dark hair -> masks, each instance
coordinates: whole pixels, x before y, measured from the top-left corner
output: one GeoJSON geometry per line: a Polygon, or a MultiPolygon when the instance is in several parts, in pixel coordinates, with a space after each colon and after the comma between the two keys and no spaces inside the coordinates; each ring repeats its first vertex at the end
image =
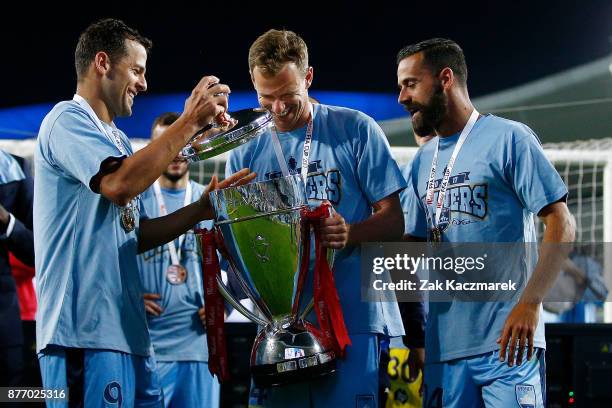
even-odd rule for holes
{"type": "Polygon", "coordinates": [[[152,41],[143,36],[136,30],[126,25],[123,21],[115,19],[102,19],[90,25],[81,33],[75,52],[75,66],[78,80],[84,75],[97,53],[102,51],[108,54],[113,63],[120,60],[123,56],[127,55],[127,51],[125,40],[132,40],[138,42],[145,48],[148,53],[152,46],[152,41]]]}
{"type": "Polygon", "coordinates": [[[450,67],[461,84],[465,86],[467,82],[467,67],[463,51],[459,45],[450,39],[434,38],[409,45],[403,48],[398,52],[396,61],[398,65],[403,59],[423,51],[423,61],[429,68],[435,76],[446,67],[450,67]]]}
{"type": "Polygon", "coordinates": [[[276,75],[284,66],[287,63],[293,62],[301,73],[306,75],[308,68],[308,53],[307,46],[303,39],[294,32],[287,30],[277,30],[271,29],[257,38],[250,48],[248,58],[250,73],[258,66],[262,71],[268,75],[276,75]]]}
{"type": "Polygon", "coordinates": [[[175,112],[165,112],[157,117],[154,121],[152,125],[152,130],[156,128],[154,127],[161,126],[169,126],[175,122],[179,117],[179,114],[175,112]]]}

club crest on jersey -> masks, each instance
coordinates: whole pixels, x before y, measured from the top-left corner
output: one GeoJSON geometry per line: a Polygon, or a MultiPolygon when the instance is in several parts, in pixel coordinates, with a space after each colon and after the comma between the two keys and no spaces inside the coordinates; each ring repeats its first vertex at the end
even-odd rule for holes
{"type": "Polygon", "coordinates": [[[521,408],[536,408],[536,394],[534,385],[524,384],[519,384],[515,386],[515,390],[516,398],[517,402],[521,408]]]}

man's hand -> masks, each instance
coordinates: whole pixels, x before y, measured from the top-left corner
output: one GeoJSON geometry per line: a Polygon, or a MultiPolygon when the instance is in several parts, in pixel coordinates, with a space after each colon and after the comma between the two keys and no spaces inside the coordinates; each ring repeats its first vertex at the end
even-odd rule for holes
{"type": "Polygon", "coordinates": [[[324,218],[320,223],[320,229],[322,245],[326,247],[339,250],[344,248],[348,242],[350,225],[346,223],[343,217],[330,207],[332,213],[330,217],[324,218]]]}
{"type": "Polygon", "coordinates": [[[534,337],[539,318],[539,303],[523,303],[519,302],[512,310],[507,318],[503,328],[502,333],[497,342],[500,346],[500,361],[505,361],[508,353],[508,365],[513,366],[516,353],[517,355],[516,365],[520,365],[522,362],[525,346],[528,346],[527,360],[531,360],[534,349],[534,337]],[[516,349],[518,341],[518,350],[516,349]]]}
{"type": "MultiPolygon", "coordinates": [[[[408,381],[412,383],[418,378],[419,372],[424,372],[425,349],[421,347],[419,348],[411,348],[408,355],[407,364],[409,368],[409,374],[408,381]]],[[[421,385],[419,389],[419,393],[422,397],[423,393],[423,387],[424,381],[421,381],[421,385]]]]}
{"type": "Polygon", "coordinates": [[[198,314],[200,319],[203,326],[206,326],[206,319],[205,306],[204,306],[198,310],[198,314]]]}
{"type": "Polygon", "coordinates": [[[143,295],[145,307],[145,311],[155,316],[159,317],[163,310],[159,304],[155,301],[162,299],[161,298],[160,294],[146,293],[143,295]]]}
{"type": "Polygon", "coordinates": [[[204,76],[192,91],[191,95],[185,102],[184,110],[183,114],[189,122],[194,124],[198,130],[214,121],[218,122],[221,125],[227,124],[229,120],[225,114],[228,109],[228,96],[231,91],[227,85],[220,84],[218,78],[214,76],[204,76]]]}
{"type": "Polygon", "coordinates": [[[252,172],[247,167],[231,175],[219,183],[217,176],[213,176],[209,184],[199,200],[200,205],[204,214],[203,219],[213,219],[213,211],[210,202],[209,193],[212,191],[229,187],[234,187],[247,184],[254,180],[257,174],[252,172]]]}
{"type": "Polygon", "coordinates": [[[9,213],[1,203],[0,206],[0,224],[4,225],[8,225],[10,218],[9,213]]]}

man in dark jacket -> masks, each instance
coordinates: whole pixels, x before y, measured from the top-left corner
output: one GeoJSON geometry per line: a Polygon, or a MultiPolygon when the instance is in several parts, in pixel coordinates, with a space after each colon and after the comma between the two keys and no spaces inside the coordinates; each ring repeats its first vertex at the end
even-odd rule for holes
{"type": "Polygon", "coordinates": [[[0,386],[8,386],[19,385],[23,368],[23,359],[22,346],[23,340],[19,304],[17,296],[15,282],[12,276],[9,261],[9,252],[25,264],[34,266],[34,255],[32,225],[33,180],[27,167],[20,165],[16,158],[0,149],[0,367],[0,386]]]}

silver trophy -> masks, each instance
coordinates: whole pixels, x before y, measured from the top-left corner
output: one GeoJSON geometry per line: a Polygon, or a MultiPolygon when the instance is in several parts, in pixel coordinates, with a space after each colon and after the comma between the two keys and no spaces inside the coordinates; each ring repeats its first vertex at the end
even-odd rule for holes
{"type": "Polygon", "coordinates": [[[255,314],[245,309],[239,301],[233,298],[225,285],[218,279],[221,294],[242,314],[262,327],[256,338],[252,349],[250,362],[253,379],[257,386],[270,386],[305,380],[335,371],[336,356],[329,341],[323,337],[318,329],[303,318],[311,308],[312,302],[299,314],[301,296],[307,272],[300,267],[304,252],[303,242],[311,239],[311,232],[304,227],[300,214],[307,206],[305,187],[300,175],[286,177],[210,192],[210,199],[216,214],[215,227],[221,234],[223,241],[222,251],[232,267],[228,273],[233,273],[244,292],[252,300],[256,310],[255,314]]]}
{"type": "Polygon", "coordinates": [[[264,133],[273,123],[271,114],[262,108],[250,108],[229,113],[229,115],[236,123],[229,127],[222,127],[213,122],[201,129],[192,137],[190,141],[182,150],[178,157],[186,159],[190,162],[194,162],[207,159],[221,154],[241,145],[264,133]]]}
{"type": "MultiPolygon", "coordinates": [[[[304,183],[298,175],[210,192],[210,199],[215,211],[215,228],[223,240],[221,250],[231,265],[230,272],[254,305],[255,313],[251,312],[235,299],[219,277],[217,281],[220,293],[238,311],[261,327],[253,345],[250,362],[253,379],[257,386],[271,386],[306,380],[335,371],[336,357],[329,339],[322,335],[319,329],[304,319],[313,307],[312,299],[299,315],[301,296],[308,271],[301,268],[305,240],[311,240],[311,231],[302,223],[301,210],[308,208],[304,183]]],[[[233,149],[263,134],[273,123],[272,116],[260,107],[229,113],[235,123],[229,128],[221,128],[214,124],[208,125],[195,134],[179,155],[191,162],[207,159],[233,149]]],[[[332,260],[333,251],[329,251],[327,258],[330,265],[332,260]]]]}

